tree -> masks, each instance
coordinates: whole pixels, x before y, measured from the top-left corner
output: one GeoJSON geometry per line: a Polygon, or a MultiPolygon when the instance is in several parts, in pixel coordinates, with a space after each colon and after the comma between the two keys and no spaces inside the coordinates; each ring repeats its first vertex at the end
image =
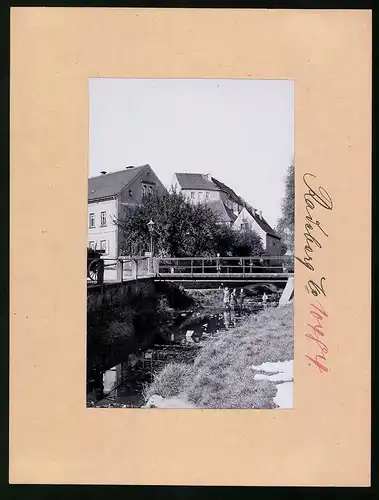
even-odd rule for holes
{"type": "Polygon", "coordinates": [[[282,243],[284,248],[288,249],[289,252],[293,253],[294,249],[294,229],[295,207],[295,180],[294,178],[295,166],[293,161],[292,164],[288,167],[285,179],[285,194],[281,204],[282,215],[278,221],[277,228],[276,227],[278,233],[282,239],[282,243]]]}
{"type": "Polygon", "coordinates": [[[164,257],[205,256],[213,256],[232,247],[233,237],[231,229],[225,228],[220,225],[216,215],[206,203],[192,205],[179,193],[173,192],[164,196],[156,193],[144,198],[140,206],[125,206],[122,214],[116,222],[123,236],[124,242],[124,254],[134,254],[149,250],[150,244],[150,235],[147,225],[151,218],[154,222],[154,242],[155,254],[164,257]]]}
{"type": "Polygon", "coordinates": [[[262,239],[253,229],[247,228],[240,231],[235,232],[233,246],[233,256],[243,257],[250,256],[260,256],[264,253],[264,249],[262,239]]]}

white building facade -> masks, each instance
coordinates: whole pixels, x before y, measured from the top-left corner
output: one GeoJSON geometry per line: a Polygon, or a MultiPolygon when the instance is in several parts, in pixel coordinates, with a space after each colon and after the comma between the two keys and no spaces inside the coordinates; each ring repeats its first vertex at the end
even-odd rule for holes
{"type": "Polygon", "coordinates": [[[123,238],[116,222],[121,215],[123,206],[140,204],[144,196],[156,191],[167,194],[166,189],[149,165],[135,167],[128,167],[124,170],[110,173],[103,172],[100,176],[93,177],[88,179],[88,247],[99,250],[104,250],[104,258],[114,259],[119,256],[123,238]]]}
{"type": "Polygon", "coordinates": [[[104,256],[111,258],[116,258],[118,253],[118,229],[115,221],[117,220],[119,209],[118,205],[119,201],[117,197],[114,198],[94,201],[88,203],[88,247],[93,249],[104,250],[104,256]]]}

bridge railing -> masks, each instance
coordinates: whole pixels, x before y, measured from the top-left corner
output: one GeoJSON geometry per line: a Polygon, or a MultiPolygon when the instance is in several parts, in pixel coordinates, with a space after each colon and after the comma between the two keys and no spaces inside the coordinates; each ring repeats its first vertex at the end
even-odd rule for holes
{"type": "Polygon", "coordinates": [[[239,275],[243,276],[251,274],[262,273],[278,273],[282,274],[293,273],[294,267],[293,256],[264,256],[260,257],[203,257],[161,258],[157,258],[155,266],[159,275],[185,275],[189,276],[200,275],[239,275]]]}
{"type": "Polygon", "coordinates": [[[97,259],[87,260],[87,283],[100,284],[104,282],[122,282],[128,280],[151,276],[156,274],[151,258],[143,256],[129,257],[121,256],[117,258],[113,258],[101,257],[97,259]]]}

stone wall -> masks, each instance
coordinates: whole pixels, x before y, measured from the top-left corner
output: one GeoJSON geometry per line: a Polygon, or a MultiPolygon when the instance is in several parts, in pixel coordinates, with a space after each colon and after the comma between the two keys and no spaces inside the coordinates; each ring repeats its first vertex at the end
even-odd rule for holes
{"type": "Polygon", "coordinates": [[[125,304],[133,293],[143,287],[149,287],[153,290],[154,286],[154,282],[153,278],[142,278],[137,280],[131,280],[120,283],[105,283],[101,285],[91,285],[87,287],[87,313],[95,312],[104,306],[113,306],[125,304]]]}

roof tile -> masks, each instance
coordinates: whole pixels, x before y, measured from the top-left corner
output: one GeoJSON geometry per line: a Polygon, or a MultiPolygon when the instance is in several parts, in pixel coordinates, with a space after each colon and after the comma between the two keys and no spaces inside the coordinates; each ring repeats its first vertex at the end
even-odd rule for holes
{"type": "Polygon", "coordinates": [[[115,196],[128,184],[144,169],[150,165],[144,165],[137,167],[126,169],[120,171],[104,174],[94,177],[88,179],[88,199],[89,201],[97,199],[115,196]]]}

